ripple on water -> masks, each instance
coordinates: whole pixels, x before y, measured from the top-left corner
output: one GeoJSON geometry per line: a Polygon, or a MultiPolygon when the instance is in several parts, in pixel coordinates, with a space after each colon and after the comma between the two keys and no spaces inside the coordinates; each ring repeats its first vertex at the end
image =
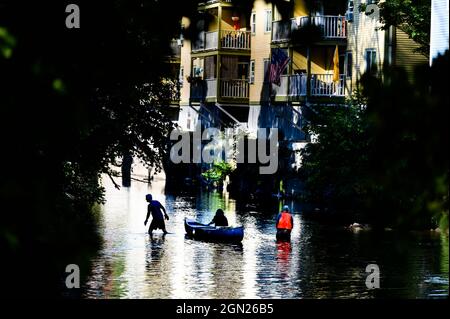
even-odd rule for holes
{"type": "Polygon", "coordinates": [[[343,229],[305,221],[300,214],[294,215],[294,227],[291,243],[278,243],[275,239],[274,219],[277,213],[275,207],[273,214],[255,211],[239,211],[235,201],[218,193],[199,193],[194,196],[164,195],[163,180],[157,180],[150,188],[135,184],[129,189],[116,190],[105,181],[107,202],[103,208],[101,232],[105,245],[91,261],[91,272],[84,284],[84,296],[88,298],[372,298],[376,297],[427,298],[440,298],[448,296],[448,238],[422,238],[409,237],[405,240],[390,233],[378,238],[369,232],[354,234],[343,229]],[[185,238],[184,217],[193,218],[203,222],[210,222],[217,208],[223,208],[231,224],[245,226],[245,235],[242,245],[235,245],[200,242],[185,238]],[[157,231],[152,240],[146,233],[147,228],[143,224],[146,212],[146,203],[143,199],[146,193],[153,193],[154,197],[167,207],[170,217],[166,227],[174,234],[163,236],[157,231]],[[365,287],[365,267],[370,263],[379,264],[381,273],[381,290],[371,291],[365,287]]]}

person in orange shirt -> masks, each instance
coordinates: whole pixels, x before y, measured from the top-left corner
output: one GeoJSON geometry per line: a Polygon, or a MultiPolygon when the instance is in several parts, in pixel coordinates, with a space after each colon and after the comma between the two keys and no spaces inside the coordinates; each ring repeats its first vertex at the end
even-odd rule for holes
{"type": "Polygon", "coordinates": [[[278,214],[277,219],[276,225],[277,231],[276,238],[279,240],[290,240],[290,235],[294,224],[292,215],[291,215],[289,207],[286,204],[284,207],[283,205],[283,210],[278,214]]]}

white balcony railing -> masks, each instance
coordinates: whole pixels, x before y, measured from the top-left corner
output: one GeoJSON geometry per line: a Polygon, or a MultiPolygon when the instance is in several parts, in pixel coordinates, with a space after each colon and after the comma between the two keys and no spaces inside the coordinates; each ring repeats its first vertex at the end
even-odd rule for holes
{"type": "Polygon", "coordinates": [[[273,90],[275,95],[277,96],[284,97],[288,95],[289,77],[288,75],[282,75],[280,78],[280,84],[279,86],[274,84],[272,84],[272,90],[273,90]]]}
{"type": "MultiPolygon", "coordinates": [[[[311,96],[345,97],[345,75],[339,75],[339,81],[335,82],[333,80],[333,74],[312,74],[311,77],[310,88],[311,96]]],[[[295,75],[283,75],[280,79],[280,86],[272,85],[275,96],[282,97],[297,97],[306,96],[307,90],[307,74],[297,74],[295,75]]]]}
{"type": "Polygon", "coordinates": [[[222,30],[221,33],[221,47],[224,48],[229,49],[233,49],[250,50],[251,36],[251,32],[247,31],[222,30]]]}
{"type": "Polygon", "coordinates": [[[230,98],[242,98],[246,99],[249,98],[249,85],[248,80],[234,79],[227,80],[223,79],[222,81],[221,79],[221,97],[230,98]]]}
{"type": "Polygon", "coordinates": [[[209,32],[205,32],[205,50],[213,50],[218,48],[218,32],[216,31],[211,31],[209,32]]]}
{"type": "Polygon", "coordinates": [[[288,95],[292,97],[299,96],[305,96],[307,91],[307,75],[305,74],[297,74],[295,75],[290,75],[289,78],[289,86],[288,95]]]}
{"type": "Polygon", "coordinates": [[[206,94],[206,98],[212,98],[217,96],[217,79],[206,79],[206,87],[207,91],[206,94]]]}
{"type": "Polygon", "coordinates": [[[311,74],[311,96],[333,96],[340,97],[345,96],[345,75],[341,74],[339,77],[339,81],[335,82],[333,80],[333,74],[311,74]]]}
{"type": "Polygon", "coordinates": [[[323,16],[305,16],[293,18],[289,21],[282,20],[278,21],[273,21],[272,26],[272,42],[280,42],[289,41],[291,38],[292,32],[309,24],[317,26],[321,29],[323,38],[326,39],[345,39],[347,36],[347,26],[345,16],[335,16],[325,15],[323,16]]]}
{"type": "Polygon", "coordinates": [[[317,26],[321,28],[323,37],[328,39],[333,38],[346,38],[347,34],[345,16],[332,16],[326,15],[324,16],[308,16],[296,18],[297,22],[297,27],[300,28],[305,26],[309,24],[317,26]]]}
{"type": "MultiPolygon", "coordinates": [[[[221,30],[220,45],[224,49],[250,50],[251,40],[251,32],[247,31],[221,30]]],[[[205,32],[203,31],[199,33],[197,40],[193,41],[192,46],[192,51],[215,50],[219,49],[219,36],[218,31],[211,31],[205,32]]]]}
{"type": "Polygon", "coordinates": [[[282,75],[280,78],[280,86],[274,85],[272,87],[274,91],[276,96],[284,97],[288,96],[293,97],[305,96],[307,88],[306,89],[307,78],[307,74],[298,74],[294,75],[282,75]]]}
{"type": "Polygon", "coordinates": [[[192,46],[192,51],[214,50],[218,48],[218,32],[216,31],[211,31],[205,32],[203,31],[199,33],[197,40],[193,41],[192,46]]]}

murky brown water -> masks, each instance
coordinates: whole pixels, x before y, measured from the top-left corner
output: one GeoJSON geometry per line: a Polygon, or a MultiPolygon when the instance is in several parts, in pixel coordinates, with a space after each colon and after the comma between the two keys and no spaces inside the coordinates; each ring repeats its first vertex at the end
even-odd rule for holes
{"type": "MultiPolygon", "coordinates": [[[[370,232],[353,233],[341,227],[326,226],[303,220],[300,211],[293,216],[295,225],[291,243],[277,243],[275,239],[274,219],[277,211],[270,214],[250,210],[240,211],[236,210],[236,201],[221,193],[197,193],[193,195],[176,195],[164,194],[164,180],[157,177],[152,186],[136,182],[128,189],[116,190],[105,180],[107,202],[104,207],[101,233],[104,239],[104,247],[92,261],[92,272],[84,286],[84,296],[88,298],[375,298],[431,298],[448,296],[448,237],[429,234],[401,236],[392,231],[376,236],[370,232]],[[184,217],[197,219],[202,222],[209,222],[217,208],[223,208],[231,224],[245,226],[245,237],[241,245],[198,242],[185,238],[184,217]],[[163,237],[161,233],[150,239],[143,224],[146,212],[145,194],[152,193],[168,210],[170,217],[167,227],[172,234],[163,237]],[[365,267],[372,263],[378,264],[381,272],[381,288],[369,291],[365,284],[365,267]]],[[[295,203],[287,203],[297,212],[295,203]]]]}

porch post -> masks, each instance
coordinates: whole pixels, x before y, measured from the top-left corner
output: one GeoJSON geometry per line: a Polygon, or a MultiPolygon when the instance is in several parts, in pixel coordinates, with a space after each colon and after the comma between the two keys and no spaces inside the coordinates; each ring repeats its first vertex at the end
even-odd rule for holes
{"type": "Polygon", "coordinates": [[[311,58],[310,49],[310,45],[308,45],[307,48],[307,74],[306,89],[306,93],[307,101],[311,95],[311,58]]]}
{"type": "Polygon", "coordinates": [[[220,99],[221,95],[221,89],[220,91],[221,83],[221,76],[220,72],[221,66],[221,56],[220,52],[221,48],[221,33],[222,25],[221,27],[222,15],[222,7],[219,3],[218,10],[218,38],[217,36],[218,42],[218,50],[216,68],[216,99],[217,103],[220,99]]]}

